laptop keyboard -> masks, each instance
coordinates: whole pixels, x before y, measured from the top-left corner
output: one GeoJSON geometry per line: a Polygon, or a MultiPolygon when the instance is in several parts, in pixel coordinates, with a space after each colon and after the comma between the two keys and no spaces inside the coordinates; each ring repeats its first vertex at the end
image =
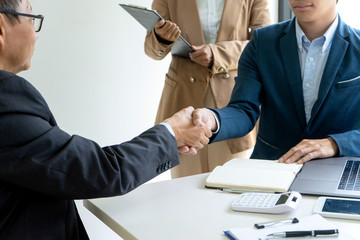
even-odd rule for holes
{"type": "Polygon", "coordinates": [[[360,161],[356,160],[348,160],[347,162],[344,170],[339,184],[338,189],[343,190],[347,190],[360,191],[360,168],[359,170],[360,165],[360,161]]]}

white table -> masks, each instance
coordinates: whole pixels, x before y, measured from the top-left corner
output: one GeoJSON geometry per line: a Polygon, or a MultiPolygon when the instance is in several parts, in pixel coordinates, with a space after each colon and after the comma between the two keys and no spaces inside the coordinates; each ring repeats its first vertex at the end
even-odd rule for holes
{"type": "MultiPolygon", "coordinates": [[[[107,225],[120,236],[125,239],[156,240],[168,239],[175,240],[203,239],[210,240],[227,240],[222,231],[230,228],[247,227],[251,227],[255,223],[263,222],[287,218],[308,216],[312,214],[313,206],[317,198],[309,196],[303,196],[303,201],[298,209],[289,213],[275,215],[267,214],[237,212],[231,211],[231,204],[236,195],[232,193],[227,193],[216,190],[204,188],[204,184],[208,174],[201,174],[188,177],[153,183],[143,185],[129,193],[123,196],[108,198],[88,200],[84,200],[84,206],[107,225]]],[[[326,218],[330,221],[342,231],[346,231],[350,235],[360,239],[360,221],[336,219],[326,218]]]]}

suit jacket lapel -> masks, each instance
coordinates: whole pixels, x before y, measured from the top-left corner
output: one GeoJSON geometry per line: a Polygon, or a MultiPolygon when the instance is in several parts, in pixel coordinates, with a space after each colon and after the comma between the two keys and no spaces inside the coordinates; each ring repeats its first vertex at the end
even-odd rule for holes
{"type": "Polygon", "coordinates": [[[311,118],[309,124],[310,126],[311,121],[316,115],[324,101],[332,85],[340,66],[345,54],[348,47],[348,42],[343,37],[348,34],[347,30],[344,34],[345,29],[344,25],[341,21],[339,16],[339,24],[338,29],[335,33],[331,47],[329,55],[324,71],[321,81],[318,94],[318,98],[315,103],[312,110],[311,118]]]}
{"type": "Polygon", "coordinates": [[[304,129],[306,125],[306,120],[304,108],[304,104],[303,95],[301,74],[298,54],[298,50],[295,29],[295,17],[289,24],[285,30],[285,34],[280,40],[280,49],[283,60],[284,68],[286,73],[286,77],[293,97],[293,101],[296,109],[298,119],[301,125],[304,129]]]}
{"type": "Polygon", "coordinates": [[[229,0],[225,0],[224,5],[224,7],[218,32],[216,40],[216,42],[227,41],[228,41],[229,35],[229,30],[234,28],[233,26],[237,23],[234,20],[234,14],[239,14],[243,12],[241,9],[243,8],[244,2],[243,0],[229,0]],[[240,1],[241,3],[242,4],[237,3],[240,1]]]}
{"type": "Polygon", "coordinates": [[[191,44],[194,45],[201,45],[205,43],[204,38],[198,9],[197,2],[196,0],[181,0],[181,4],[177,5],[177,12],[180,13],[185,14],[186,17],[181,17],[181,19],[185,22],[181,25],[185,27],[182,31],[181,35],[191,44]],[[186,27],[189,26],[188,28],[186,27]]]}

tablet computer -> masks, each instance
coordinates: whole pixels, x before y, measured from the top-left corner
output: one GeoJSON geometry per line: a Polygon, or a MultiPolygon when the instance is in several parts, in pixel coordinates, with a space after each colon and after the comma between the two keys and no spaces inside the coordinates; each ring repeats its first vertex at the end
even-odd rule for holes
{"type": "MultiPolygon", "coordinates": [[[[135,5],[119,4],[124,10],[125,10],[133,17],[149,32],[151,32],[155,24],[162,19],[164,19],[155,11],[157,10],[151,10],[144,7],[136,6],[135,5]]],[[[194,51],[193,50],[190,44],[181,36],[179,36],[179,37],[172,47],[170,52],[174,55],[183,56],[181,57],[189,58],[189,53],[194,51]]]]}

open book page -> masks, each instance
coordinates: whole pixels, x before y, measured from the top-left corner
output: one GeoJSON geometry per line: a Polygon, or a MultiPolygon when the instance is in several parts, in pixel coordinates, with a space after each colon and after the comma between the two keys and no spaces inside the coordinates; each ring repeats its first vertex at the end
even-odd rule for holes
{"type": "Polygon", "coordinates": [[[258,190],[280,192],[286,192],[293,181],[297,173],[301,170],[302,165],[296,164],[285,164],[270,160],[240,159],[234,159],[221,166],[219,166],[214,169],[206,181],[206,187],[223,188],[227,188],[245,190],[258,190]]]}
{"type": "MultiPolygon", "coordinates": [[[[281,225],[277,227],[266,228],[262,229],[257,229],[253,227],[241,228],[236,228],[226,231],[233,239],[240,240],[266,239],[266,235],[277,232],[288,231],[318,230],[337,229],[337,226],[335,226],[330,222],[321,216],[317,214],[305,217],[299,219],[299,223],[288,225],[281,225]]],[[[319,237],[319,239],[324,240],[336,240],[334,239],[343,240],[356,240],[341,229],[339,229],[339,237],[319,237]]],[[[309,237],[298,237],[294,238],[285,238],[288,240],[294,240],[309,239],[309,237]]]]}

